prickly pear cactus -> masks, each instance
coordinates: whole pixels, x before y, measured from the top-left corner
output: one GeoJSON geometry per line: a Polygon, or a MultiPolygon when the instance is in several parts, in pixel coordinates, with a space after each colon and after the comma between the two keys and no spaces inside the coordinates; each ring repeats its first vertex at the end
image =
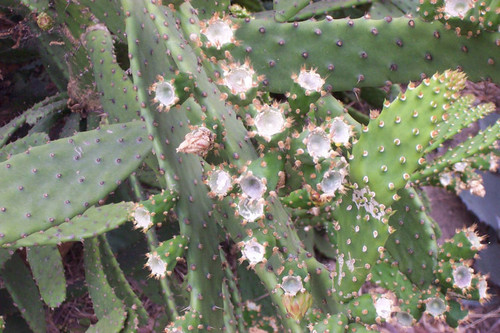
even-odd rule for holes
{"type": "MultiPolygon", "coordinates": [[[[487,301],[487,278],[474,272],[472,262],[484,245],[475,228],[465,228],[438,247],[439,229],[425,208],[417,186],[429,185],[484,195],[481,177],[474,170],[496,170],[498,159],[499,122],[440,155],[434,152],[470,124],[494,111],[493,103],[476,104],[472,95],[463,92],[467,79],[500,82],[499,60],[498,1],[470,2],[453,0],[387,3],[317,1],[183,1],[139,0],[81,1],[8,0],[0,9],[24,17],[30,34],[37,37],[35,50],[60,93],[37,103],[0,128],[0,278],[31,331],[45,332],[44,307],[57,308],[73,298],[74,290],[66,281],[62,269],[67,247],[83,241],[85,284],[95,316],[80,328],[92,332],[133,332],[139,329],[170,332],[284,332],[367,332],[383,322],[396,322],[402,326],[415,326],[423,316],[431,316],[455,328],[468,317],[461,300],[487,301]],[[146,297],[164,310],[161,315],[148,313],[146,297]]],[[[15,325],[13,309],[0,317],[8,325],[15,325]]]]}

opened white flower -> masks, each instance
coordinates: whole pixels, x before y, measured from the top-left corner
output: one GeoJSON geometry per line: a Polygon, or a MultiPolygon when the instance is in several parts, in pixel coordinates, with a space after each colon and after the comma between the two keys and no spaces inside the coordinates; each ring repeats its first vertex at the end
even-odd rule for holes
{"type": "Polygon", "coordinates": [[[220,49],[225,46],[230,44],[235,43],[234,32],[237,27],[227,16],[220,18],[217,12],[211,19],[205,22],[201,22],[202,28],[201,33],[205,35],[208,41],[206,44],[207,47],[214,47],[220,49]]]}
{"type": "Polygon", "coordinates": [[[148,259],[146,263],[146,266],[151,270],[151,274],[150,275],[156,278],[161,278],[165,277],[167,267],[167,263],[161,259],[161,257],[156,253],[147,253],[146,255],[148,259]]]}
{"type": "Polygon", "coordinates": [[[137,228],[142,228],[144,232],[145,231],[149,229],[153,224],[151,213],[143,206],[142,205],[138,205],[135,209],[133,213],[134,220],[133,221],[136,229],[137,228]]]}
{"type": "Polygon", "coordinates": [[[250,266],[254,266],[259,263],[265,261],[265,246],[261,244],[254,238],[254,239],[244,242],[243,243],[242,251],[243,257],[243,259],[245,259],[249,261],[250,266]]]}
{"type": "Polygon", "coordinates": [[[307,95],[314,92],[321,92],[322,88],[326,81],[317,73],[315,69],[307,70],[303,67],[300,71],[298,77],[296,74],[291,77],[298,85],[304,89],[307,95]]]}

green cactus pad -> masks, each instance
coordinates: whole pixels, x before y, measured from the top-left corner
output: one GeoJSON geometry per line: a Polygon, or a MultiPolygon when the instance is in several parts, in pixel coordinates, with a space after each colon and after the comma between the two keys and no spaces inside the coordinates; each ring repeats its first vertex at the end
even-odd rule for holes
{"type": "Polygon", "coordinates": [[[13,252],[11,250],[7,249],[0,248],[0,269],[2,269],[4,265],[4,263],[8,261],[11,257],[13,252]]]}
{"type": "Polygon", "coordinates": [[[391,208],[396,212],[389,218],[389,223],[395,232],[390,235],[385,246],[388,251],[397,262],[399,270],[405,274],[412,282],[420,287],[424,287],[433,282],[434,278],[433,272],[437,262],[437,249],[436,236],[433,227],[433,222],[426,212],[422,202],[416,191],[412,189],[400,190],[401,200],[394,203],[391,208]]]}
{"type": "Polygon", "coordinates": [[[3,268],[0,272],[6,287],[18,309],[21,311],[22,315],[34,333],[45,333],[47,329],[45,319],[45,313],[38,289],[34,281],[28,268],[18,254],[14,254],[5,264],[3,268]]]}
{"type": "Polygon", "coordinates": [[[5,146],[0,149],[0,163],[5,161],[14,155],[26,152],[29,148],[46,144],[50,140],[49,137],[46,133],[33,133],[23,138],[9,144],[5,146]]]}
{"type": "Polygon", "coordinates": [[[355,87],[372,86],[384,86],[386,82],[403,83],[421,78],[422,73],[430,76],[436,72],[459,66],[469,75],[471,80],[479,80],[490,76],[494,82],[500,81],[499,71],[495,69],[498,65],[497,46],[498,33],[485,33],[470,39],[458,36],[452,31],[448,31],[441,23],[426,23],[416,19],[403,17],[394,19],[389,17],[385,20],[347,19],[312,21],[278,24],[272,20],[258,19],[250,19],[237,21],[240,27],[236,32],[236,37],[241,43],[230,52],[239,61],[249,58],[258,74],[265,74],[269,91],[284,93],[289,89],[291,81],[290,72],[298,73],[301,67],[316,68],[318,73],[327,80],[325,86],[337,91],[350,90],[355,87]]]}
{"type": "Polygon", "coordinates": [[[33,276],[38,286],[42,298],[46,304],[52,308],[58,307],[66,298],[66,281],[61,256],[57,247],[58,246],[38,246],[34,247],[30,247],[27,252],[27,259],[31,268],[33,276]]]}
{"type": "Polygon", "coordinates": [[[389,235],[388,214],[384,211],[383,206],[378,204],[373,198],[373,193],[369,193],[366,189],[360,190],[348,190],[340,204],[332,213],[337,222],[333,222],[338,246],[338,251],[336,269],[334,276],[334,287],[339,296],[346,299],[354,297],[365,281],[372,266],[379,257],[389,235]]]}
{"type": "Polygon", "coordinates": [[[133,220],[136,228],[140,228],[144,231],[156,224],[164,222],[168,213],[175,207],[175,205],[179,198],[178,193],[172,190],[166,191],[162,189],[162,192],[152,196],[147,200],[145,200],[135,205],[132,214],[134,218],[133,220]]]}
{"type": "Polygon", "coordinates": [[[344,314],[340,313],[332,316],[328,314],[325,318],[318,322],[310,325],[309,329],[313,332],[338,333],[345,333],[345,326],[349,323],[347,318],[344,314]]]}
{"type": "Polygon", "coordinates": [[[345,332],[348,333],[363,333],[370,332],[374,331],[367,325],[365,325],[362,323],[350,323],[347,327],[345,332]]]}
{"type": "Polygon", "coordinates": [[[273,8],[275,12],[275,20],[278,22],[285,22],[296,14],[302,9],[307,6],[311,2],[308,0],[273,0],[273,8]]]}
{"type": "Polygon", "coordinates": [[[447,324],[454,328],[458,327],[458,326],[461,322],[465,320],[468,315],[468,310],[464,309],[460,302],[453,300],[449,300],[448,303],[449,307],[449,311],[447,311],[445,315],[447,324]]]}
{"type": "Polygon", "coordinates": [[[371,279],[371,282],[377,285],[385,288],[393,292],[399,301],[399,306],[401,311],[410,316],[412,320],[418,321],[420,318],[423,310],[420,304],[420,299],[417,287],[411,283],[409,279],[402,273],[398,269],[396,265],[390,263],[394,260],[389,256],[385,254],[386,258],[382,261],[377,262],[373,267],[371,279]]]}
{"type": "Polygon", "coordinates": [[[28,119],[30,119],[30,124],[33,125],[42,117],[49,114],[62,110],[66,107],[66,102],[65,98],[67,98],[66,94],[57,94],[42,101],[36,104],[22,114],[18,116],[5,125],[0,128],[0,146],[3,146],[9,139],[14,132],[27,122],[28,119]]]}
{"type": "Polygon", "coordinates": [[[86,333],[99,333],[103,332],[110,333],[118,333],[122,331],[126,317],[123,309],[118,308],[112,311],[108,314],[102,316],[96,324],[92,325],[87,329],[86,333]]]}
{"type": "Polygon", "coordinates": [[[195,311],[191,310],[178,317],[165,328],[165,333],[187,332],[191,332],[191,331],[195,332],[203,330],[204,326],[201,323],[201,316],[195,311]]]}
{"type": "Polygon", "coordinates": [[[478,156],[484,156],[496,150],[496,143],[500,138],[500,119],[494,125],[487,128],[483,131],[481,131],[475,136],[471,137],[457,146],[449,149],[446,153],[435,160],[420,171],[412,175],[411,180],[417,182],[431,182],[434,177],[447,168],[454,166],[459,163],[469,164],[477,159],[478,156]],[[469,162],[469,158],[472,158],[471,162],[469,162]]]}
{"type": "Polygon", "coordinates": [[[437,135],[436,128],[449,106],[458,97],[456,92],[462,89],[465,82],[465,75],[460,72],[448,71],[443,74],[436,74],[430,79],[426,79],[417,87],[413,84],[409,85],[407,91],[391,103],[386,102],[383,111],[379,117],[370,121],[369,125],[364,127],[359,140],[354,146],[350,158],[350,173],[351,181],[363,186],[367,184],[376,194],[376,200],[388,206],[394,201],[398,199],[397,191],[405,185],[414,171],[426,161],[422,158],[423,151],[431,139],[437,135]]]}
{"type": "Polygon", "coordinates": [[[31,11],[40,12],[44,11],[48,9],[50,5],[50,1],[48,0],[38,0],[34,1],[30,0],[21,0],[21,3],[28,7],[31,11]]]}
{"type": "Polygon", "coordinates": [[[432,141],[432,144],[427,147],[426,152],[429,152],[437,148],[445,141],[457,134],[464,128],[489,114],[495,110],[495,106],[493,103],[481,104],[471,108],[471,106],[475,99],[475,96],[471,95],[466,95],[461,97],[453,103],[448,113],[450,119],[439,124],[438,123],[437,129],[439,133],[438,137],[432,141]]]}
{"type": "Polygon", "coordinates": [[[197,9],[200,19],[208,19],[212,17],[216,13],[221,13],[225,12],[228,13],[228,9],[230,2],[229,0],[220,0],[216,1],[210,0],[191,0],[190,3],[193,8],[197,9]]]}
{"type": "Polygon", "coordinates": [[[88,6],[92,13],[98,19],[105,24],[113,34],[114,36],[118,37],[122,41],[126,41],[123,37],[125,30],[125,26],[123,16],[123,12],[120,5],[120,1],[107,1],[107,2],[92,0],[79,0],[79,3],[84,6],[88,6]]]}
{"type": "Polygon", "coordinates": [[[60,224],[85,210],[118,186],[124,178],[137,168],[146,154],[150,151],[151,147],[141,122],[115,125],[78,134],[70,138],[61,139],[32,149],[29,154],[16,155],[7,161],[0,164],[0,177],[3,181],[4,195],[0,197],[0,217],[5,222],[0,225],[0,244],[5,244],[20,239],[36,232],[45,230],[60,224]]]}
{"type": "Polygon", "coordinates": [[[458,231],[452,238],[446,241],[441,247],[439,252],[438,259],[446,261],[453,260],[457,261],[464,260],[473,259],[479,251],[485,247],[485,246],[482,242],[484,238],[478,235],[475,226],[469,228],[458,231]]]}
{"type": "MultiPolygon", "coordinates": [[[[169,69],[169,58],[164,54],[171,54],[180,68],[182,72],[198,73],[198,63],[194,53],[176,28],[176,21],[173,14],[169,8],[157,6],[149,1],[122,1],[126,15],[126,27],[133,79],[138,88],[139,101],[143,107],[141,113],[145,120],[150,134],[153,139],[155,153],[158,158],[159,166],[165,172],[167,184],[178,190],[180,199],[176,207],[181,233],[189,238],[189,250],[186,255],[188,267],[187,282],[191,308],[203,314],[202,324],[218,329],[223,326],[222,301],[220,297],[222,282],[222,273],[218,254],[217,233],[217,222],[211,212],[213,202],[208,196],[208,190],[202,182],[202,170],[199,157],[192,154],[177,153],[176,149],[189,131],[186,111],[173,109],[168,112],[157,112],[148,93],[148,89],[155,81],[158,74],[169,69]],[[168,40],[162,39],[161,43],[150,37],[158,35],[150,31],[159,31],[158,36],[165,36],[168,40]]],[[[201,105],[207,106],[207,116],[213,118],[210,112],[214,112],[220,118],[226,109],[219,96],[212,93],[215,85],[209,83],[205,73],[202,69],[199,77],[195,77],[200,93],[201,105]]],[[[237,126],[242,130],[227,131],[228,137],[224,143],[226,148],[230,145],[234,150],[221,150],[221,156],[232,156],[234,151],[236,157],[248,155],[245,150],[251,146],[243,141],[246,130],[241,123],[237,126]]],[[[226,120],[237,124],[236,113],[227,114],[226,120]]],[[[174,77],[175,72],[167,72],[164,76],[167,81],[174,77]]]]}
{"type": "Polygon", "coordinates": [[[183,260],[183,256],[187,249],[188,238],[184,236],[174,236],[174,237],[160,244],[155,250],[148,254],[148,261],[146,265],[151,269],[151,276],[160,277],[164,277],[166,272],[170,276],[178,261],[183,260]],[[161,267],[162,271],[159,271],[161,267]]]}
{"type": "Polygon", "coordinates": [[[358,322],[360,321],[366,324],[374,324],[377,315],[373,300],[371,294],[364,294],[359,296],[352,300],[346,305],[348,313],[352,321],[358,322]]]}
{"type": "Polygon", "coordinates": [[[137,101],[137,95],[132,82],[118,64],[115,56],[112,37],[110,33],[104,25],[95,25],[88,29],[85,35],[85,45],[91,61],[97,86],[100,93],[100,99],[103,109],[107,112],[110,122],[117,123],[123,123],[138,119],[140,107],[137,101]]]}
{"type": "Polygon", "coordinates": [[[113,252],[105,236],[99,236],[99,247],[103,269],[110,285],[116,294],[123,302],[128,309],[129,316],[135,316],[141,325],[146,325],[148,322],[149,316],[138,296],[133,291],[117,261],[113,252]]]}
{"type": "Polygon", "coordinates": [[[133,333],[137,332],[139,323],[139,317],[137,313],[137,312],[130,308],[128,309],[127,310],[127,315],[125,323],[124,322],[122,333],[133,333]]]}
{"type": "Polygon", "coordinates": [[[13,244],[14,247],[45,245],[57,245],[64,242],[79,241],[96,236],[117,228],[122,224],[129,220],[131,211],[134,205],[133,203],[125,202],[115,204],[111,204],[99,207],[92,207],[87,210],[81,215],[76,216],[69,221],[42,231],[30,234],[25,238],[20,239],[13,244]]]}
{"type": "Polygon", "coordinates": [[[89,238],[84,243],[84,257],[85,275],[89,293],[92,300],[94,311],[99,320],[109,321],[111,317],[122,324],[125,319],[126,312],[124,310],[124,306],[122,302],[117,296],[107,280],[107,276],[103,268],[99,246],[99,242],[97,238],[89,238]],[[121,314],[121,320],[117,312],[121,314]]]}

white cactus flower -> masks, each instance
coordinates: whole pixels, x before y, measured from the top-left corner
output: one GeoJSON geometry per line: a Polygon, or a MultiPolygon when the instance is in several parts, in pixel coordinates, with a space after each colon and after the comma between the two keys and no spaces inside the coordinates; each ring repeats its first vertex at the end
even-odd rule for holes
{"type": "Polygon", "coordinates": [[[244,259],[248,260],[250,265],[253,266],[265,260],[265,246],[259,243],[256,239],[253,239],[243,243],[242,253],[244,259]]]}
{"type": "Polygon", "coordinates": [[[149,229],[153,224],[151,214],[144,206],[140,205],[138,205],[135,209],[133,215],[134,219],[133,221],[136,229],[137,228],[141,228],[145,231],[149,229]]]}
{"type": "Polygon", "coordinates": [[[329,126],[330,130],[331,139],[335,145],[340,146],[348,146],[350,138],[353,136],[352,128],[339,117],[335,117],[329,126]]]}
{"type": "Polygon", "coordinates": [[[375,305],[377,316],[385,320],[389,320],[391,317],[393,305],[393,301],[390,299],[385,297],[381,297],[376,300],[375,305]]]}
{"type": "Polygon", "coordinates": [[[257,134],[269,140],[275,134],[282,132],[284,128],[286,122],[282,112],[279,108],[271,107],[265,105],[262,111],[258,113],[255,119],[255,125],[257,129],[257,134]]]}
{"type": "Polygon", "coordinates": [[[461,289],[467,288],[466,289],[471,287],[472,280],[473,276],[471,268],[464,265],[461,265],[453,269],[452,274],[454,282],[454,286],[461,289]]]}
{"type": "Polygon", "coordinates": [[[472,8],[473,8],[473,2],[470,0],[445,0],[444,13],[449,16],[454,17],[464,18],[465,14],[472,8]]]}
{"type": "Polygon", "coordinates": [[[286,296],[287,295],[294,296],[299,292],[304,290],[302,280],[303,279],[299,276],[285,276],[282,280],[281,287],[284,291],[286,296]]]}
{"type": "Polygon", "coordinates": [[[452,173],[449,172],[441,174],[439,178],[441,185],[445,187],[449,186],[452,182],[453,181],[453,177],[452,173]]]}
{"type": "Polygon", "coordinates": [[[322,180],[320,184],[321,189],[325,195],[330,196],[334,196],[337,191],[343,188],[343,184],[346,174],[345,169],[341,169],[337,170],[330,170],[324,173],[322,180]]]}
{"type": "Polygon", "coordinates": [[[305,140],[306,145],[309,155],[315,159],[320,158],[325,158],[329,157],[332,152],[331,147],[331,143],[330,139],[323,129],[318,127],[311,131],[305,140]]]}
{"type": "Polygon", "coordinates": [[[210,188],[211,192],[212,192],[216,195],[221,196],[225,196],[232,186],[232,179],[231,175],[227,172],[223,170],[217,170],[213,172],[209,179],[208,184],[210,188]]]}
{"type": "Polygon", "coordinates": [[[292,77],[296,83],[303,88],[306,92],[306,94],[316,92],[321,92],[324,84],[325,84],[325,80],[317,73],[316,73],[315,69],[307,70],[303,67],[300,71],[298,76],[294,75],[292,77]]]}
{"type": "Polygon", "coordinates": [[[252,199],[260,199],[266,191],[267,188],[262,180],[251,173],[247,173],[239,179],[239,184],[242,190],[245,195],[252,199]]]}
{"type": "Polygon", "coordinates": [[[438,317],[444,314],[444,313],[447,309],[445,302],[442,299],[438,297],[432,297],[427,300],[426,305],[426,312],[430,314],[434,317],[438,317]]]}
{"type": "Polygon", "coordinates": [[[148,253],[146,255],[148,259],[146,263],[146,265],[151,271],[151,276],[155,277],[156,279],[165,277],[167,266],[166,262],[162,260],[160,256],[156,253],[148,253]]]}
{"type": "Polygon", "coordinates": [[[153,101],[154,103],[158,104],[157,110],[161,112],[165,111],[169,111],[171,107],[175,105],[179,100],[173,85],[174,80],[166,81],[162,76],[158,76],[156,82],[152,84],[149,90],[150,94],[154,94],[153,101]]]}
{"type": "Polygon", "coordinates": [[[234,31],[237,27],[227,16],[220,18],[218,14],[214,14],[214,16],[209,20],[201,23],[202,28],[201,33],[205,35],[208,41],[206,44],[207,47],[214,47],[220,49],[225,46],[231,44],[235,43],[234,31]]]}
{"type": "Polygon", "coordinates": [[[226,85],[230,90],[233,95],[239,95],[241,99],[246,99],[246,93],[251,89],[257,86],[258,84],[254,79],[255,71],[247,64],[242,65],[233,65],[226,70],[224,70],[224,78],[222,84],[226,85]]]}
{"type": "Polygon", "coordinates": [[[264,205],[263,200],[254,200],[247,198],[241,198],[238,205],[238,211],[239,215],[243,217],[248,222],[253,222],[261,217],[264,213],[264,205]]]}

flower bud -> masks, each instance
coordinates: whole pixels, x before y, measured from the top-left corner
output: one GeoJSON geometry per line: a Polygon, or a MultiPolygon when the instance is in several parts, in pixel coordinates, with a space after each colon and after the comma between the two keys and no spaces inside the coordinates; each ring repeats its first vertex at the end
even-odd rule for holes
{"type": "Polygon", "coordinates": [[[286,309],[288,313],[293,319],[297,321],[301,320],[312,305],[312,296],[306,291],[304,292],[300,292],[293,296],[289,294],[284,294],[281,298],[282,302],[286,309]]]}

